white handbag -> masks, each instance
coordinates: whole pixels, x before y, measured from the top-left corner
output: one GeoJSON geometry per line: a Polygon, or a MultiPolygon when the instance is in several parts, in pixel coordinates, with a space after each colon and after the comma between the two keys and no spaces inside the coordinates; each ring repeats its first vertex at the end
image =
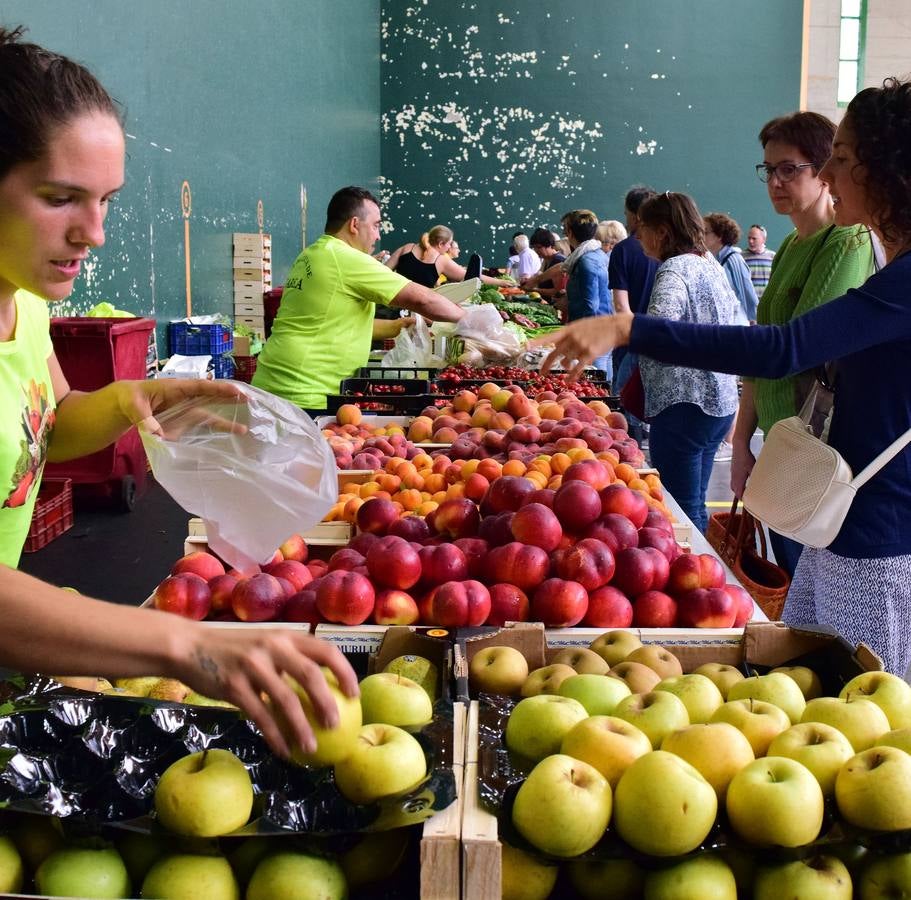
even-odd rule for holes
{"type": "Polygon", "coordinates": [[[759,456],[747,482],[742,499],[744,507],[755,517],[779,533],[809,547],[824,548],[833,542],[840,531],[857,491],[905,447],[911,440],[911,429],[904,433],[855,476],[848,464],[837,451],[815,436],[802,417],[794,416],[776,422],[769,431],[759,456]]]}

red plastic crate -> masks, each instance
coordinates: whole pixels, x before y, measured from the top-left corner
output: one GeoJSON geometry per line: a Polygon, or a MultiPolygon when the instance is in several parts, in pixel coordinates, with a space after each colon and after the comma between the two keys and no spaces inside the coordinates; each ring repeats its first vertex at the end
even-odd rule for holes
{"type": "Polygon", "coordinates": [[[32,523],[22,551],[28,553],[38,551],[71,528],[73,523],[72,482],[70,478],[43,478],[33,512],[32,523]]]}
{"type": "Polygon", "coordinates": [[[265,337],[268,338],[271,333],[273,323],[278,313],[283,292],[283,286],[264,292],[263,298],[264,304],[264,319],[265,337]]]}
{"type": "Polygon", "coordinates": [[[235,380],[241,381],[247,383],[251,383],[253,375],[255,374],[257,363],[257,356],[234,356],[235,371],[233,376],[235,380]]]}

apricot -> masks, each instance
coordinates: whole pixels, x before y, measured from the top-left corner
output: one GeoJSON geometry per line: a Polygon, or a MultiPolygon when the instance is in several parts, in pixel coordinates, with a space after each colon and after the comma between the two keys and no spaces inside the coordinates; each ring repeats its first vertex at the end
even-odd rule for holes
{"type": "Polygon", "coordinates": [[[477,474],[481,475],[489,481],[496,479],[502,474],[501,465],[498,461],[489,458],[480,461],[476,470],[477,474]]]}
{"type": "Polygon", "coordinates": [[[462,482],[456,482],[449,486],[446,492],[446,499],[450,499],[461,498],[465,496],[465,484],[462,482]]]}
{"type": "Polygon", "coordinates": [[[520,460],[515,459],[505,462],[500,473],[503,475],[524,476],[527,471],[527,466],[520,460]]]}
{"type": "Polygon", "coordinates": [[[362,412],[355,404],[345,404],[340,406],[336,414],[336,420],[341,425],[358,425],[362,419],[362,412]]]}
{"type": "Polygon", "coordinates": [[[615,467],[615,476],[627,484],[629,484],[632,480],[637,478],[637,472],[633,467],[626,463],[618,463],[615,467]]]}
{"type": "Polygon", "coordinates": [[[381,485],[375,481],[370,481],[360,485],[358,496],[363,500],[375,495],[382,490],[381,485]]]}
{"type": "Polygon", "coordinates": [[[550,461],[550,468],[553,473],[561,475],[574,463],[572,459],[567,453],[559,452],[553,455],[550,461]]]}
{"type": "Polygon", "coordinates": [[[460,477],[464,482],[477,471],[481,460],[477,459],[470,459],[464,461],[460,471],[460,477]]]}
{"type": "Polygon", "coordinates": [[[416,514],[422,516],[426,516],[438,508],[439,502],[431,500],[425,502],[416,510],[416,514]]]}
{"type": "Polygon", "coordinates": [[[420,491],[413,489],[406,489],[397,493],[393,497],[393,501],[399,502],[406,511],[417,510],[424,501],[420,491]]]}
{"type": "Polygon", "coordinates": [[[561,473],[550,478],[546,486],[548,489],[555,490],[562,486],[563,481],[561,473]]]}

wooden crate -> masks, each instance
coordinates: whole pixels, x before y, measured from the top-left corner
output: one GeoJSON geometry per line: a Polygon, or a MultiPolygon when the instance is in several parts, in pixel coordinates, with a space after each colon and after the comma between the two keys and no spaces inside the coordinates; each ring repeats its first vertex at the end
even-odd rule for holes
{"type": "MultiPolygon", "coordinates": [[[[309,558],[318,559],[327,559],[337,550],[347,546],[353,535],[353,525],[343,522],[321,522],[302,535],[309,549],[309,558]]],[[[184,554],[196,551],[208,551],[208,546],[204,521],[199,518],[191,518],[188,524],[188,535],[184,543],[184,554]]]]}

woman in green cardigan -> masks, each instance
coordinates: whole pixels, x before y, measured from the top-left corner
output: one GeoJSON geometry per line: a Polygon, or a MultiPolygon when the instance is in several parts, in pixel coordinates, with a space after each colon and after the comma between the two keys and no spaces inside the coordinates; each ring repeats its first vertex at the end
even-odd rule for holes
{"type": "MultiPolygon", "coordinates": [[[[861,226],[836,227],[833,203],[827,186],[819,177],[819,170],[831,154],[836,125],[824,116],[810,112],[799,112],[769,121],[758,135],[764,150],[764,161],[756,167],[760,179],[767,184],[769,197],[776,212],[789,216],[794,226],[774,257],[771,278],[758,306],[757,324],[783,324],[863,283],[873,270],[873,253],[868,231],[861,226]]],[[[765,435],[776,421],[799,413],[797,395],[799,380],[793,376],[777,379],[745,379],[732,443],[731,488],[739,498],[756,461],[749,444],[758,425],[765,435]]],[[[770,531],[770,539],[778,563],[792,575],[803,546],[770,531]]]]}

